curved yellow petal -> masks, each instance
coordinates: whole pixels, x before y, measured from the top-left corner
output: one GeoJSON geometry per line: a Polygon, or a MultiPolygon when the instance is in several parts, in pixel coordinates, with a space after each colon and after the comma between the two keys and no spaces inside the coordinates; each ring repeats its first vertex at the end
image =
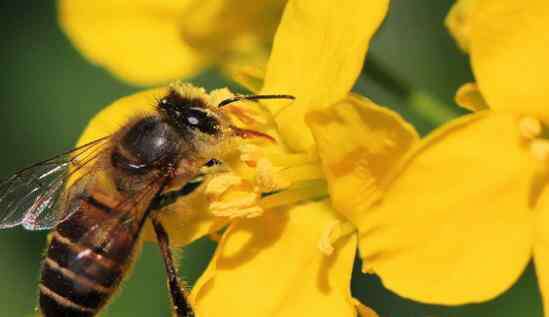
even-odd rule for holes
{"type": "Polygon", "coordinates": [[[478,0],[457,0],[450,10],[445,20],[445,25],[459,46],[464,52],[468,52],[470,47],[470,42],[471,24],[472,16],[475,11],[475,6],[478,2],[478,0]]]}
{"type": "Polygon", "coordinates": [[[232,79],[232,80],[248,90],[253,93],[258,93],[263,85],[263,80],[265,76],[265,70],[259,67],[249,66],[244,66],[230,65],[222,70],[232,79]]]}
{"type": "Polygon", "coordinates": [[[456,93],[455,100],[458,105],[466,109],[474,112],[483,110],[487,110],[489,107],[481,93],[476,83],[466,83],[461,86],[456,93]]]}
{"type": "Polygon", "coordinates": [[[241,0],[237,2],[224,0],[212,0],[208,1],[192,1],[188,9],[188,15],[181,20],[180,27],[183,39],[193,47],[205,54],[222,58],[230,58],[238,60],[247,60],[264,61],[259,65],[264,66],[268,56],[268,49],[280,20],[286,1],[282,0],[241,0]],[[261,54],[262,60],[253,57],[261,54]]]}
{"type": "Polygon", "coordinates": [[[528,152],[522,146],[517,125],[518,118],[509,114],[485,112],[476,113],[451,122],[435,132],[413,151],[400,173],[389,186],[381,203],[365,214],[357,225],[360,231],[359,246],[364,262],[364,270],[378,273],[386,287],[405,297],[424,302],[442,304],[460,304],[491,299],[509,288],[518,278],[530,259],[532,244],[532,211],[527,207],[534,165],[528,152]]]}
{"type": "Polygon", "coordinates": [[[189,0],[165,0],[161,1],[147,0],[130,1],[124,0],[108,1],[58,0],[59,20],[62,28],[76,47],[92,62],[106,68],[118,77],[131,83],[142,85],[161,83],[193,75],[205,66],[206,61],[183,41],[179,24],[185,18],[186,10],[189,0]]]}
{"type": "Polygon", "coordinates": [[[316,247],[324,229],[337,219],[328,202],[312,202],[287,209],[272,210],[257,218],[244,220],[231,226],[225,234],[207,270],[193,289],[193,296],[198,315],[211,317],[222,316],[278,316],[283,317],[296,316],[357,316],[350,292],[350,280],[356,249],[356,237],[352,236],[337,242],[335,253],[327,257],[316,247]]]}
{"type": "Polygon", "coordinates": [[[314,136],[323,167],[329,186],[332,202],[336,210],[352,220],[364,213],[371,204],[381,197],[383,182],[387,180],[388,175],[407,151],[419,140],[419,136],[412,126],[393,111],[376,105],[364,97],[353,95],[328,108],[310,112],[307,116],[307,122],[314,136]]]}
{"type": "Polygon", "coordinates": [[[354,302],[356,309],[357,307],[358,314],[359,312],[358,316],[363,317],[379,317],[379,315],[372,309],[368,307],[363,304],[358,300],[357,299],[353,299],[353,304],[354,302]]]}
{"type": "Polygon", "coordinates": [[[473,70],[478,84],[490,107],[496,110],[506,110],[549,118],[547,107],[549,96],[549,45],[549,37],[546,32],[549,28],[549,2],[542,0],[523,1],[509,0],[485,0],[479,2],[475,12],[471,32],[471,58],[473,70]]]}
{"type": "Polygon", "coordinates": [[[336,5],[329,1],[299,0],[290,0],[287,5],[275,37],[273,48],[266,72],[263,93],[282,93],[294,95],[297,99],[291,106],[281,110],[280,106],[288,103],[273,104],[272,109],[277,115],[276,120],[285,141],[295,150],[307,150],[312,145],[313,139],[304,121],[305,114],[311,109],[328,106],[345,97],[349,92],[361,70],[369,42],[387,12],[388,0],[358,1],[346,0],[338,1],[336,5]]]}

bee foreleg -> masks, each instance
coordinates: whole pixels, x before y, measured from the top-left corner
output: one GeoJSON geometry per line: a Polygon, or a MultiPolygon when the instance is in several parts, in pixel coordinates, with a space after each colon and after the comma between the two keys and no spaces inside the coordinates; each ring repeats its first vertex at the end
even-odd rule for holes
{"type": "Polygon", "coordinates": [[[174,264],[172,253],[169,246],[169,236],[160,222],[153,215],[152,222],[163,258],[167,276],[167,280],[173,306],[175,310],[175,316],[180,317],[191,317],[196,316],[188,299],[188,293],[178,274],[177,269],[174,264]]]}

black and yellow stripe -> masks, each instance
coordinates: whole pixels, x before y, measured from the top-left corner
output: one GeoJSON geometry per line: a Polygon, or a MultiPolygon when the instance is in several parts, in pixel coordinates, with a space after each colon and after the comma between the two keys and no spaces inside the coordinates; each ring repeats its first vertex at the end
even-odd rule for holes
{"type": "Polygon", "coordinates": [[[105,198],[89,193],[77,198],[78,210],[68,219],[57,227],[52,237],[42,269],[39,300],[42,313],[46,317],[59,317],[68,316],[81,317],[94,316],[108,301],[122,279],[132,255],[139,229],[132,226],[125,227],[109,232],[108,246],[98,246],[93,243],[98,240],[97,235],[105,234],[99,230],[92,230],[93,226],[122,212],[106,202],[105,198]]]}
{"type": "Polygon", "coordinates": [[[45,286],[41,284],[39,287],[40,293],[40,297],[39,301],[41,310],[44,316],[73,317],[89,317],[94,316],[96,311],[90,308],[84,307],[72,302],[61,295],[56,293],[45,286]]]}

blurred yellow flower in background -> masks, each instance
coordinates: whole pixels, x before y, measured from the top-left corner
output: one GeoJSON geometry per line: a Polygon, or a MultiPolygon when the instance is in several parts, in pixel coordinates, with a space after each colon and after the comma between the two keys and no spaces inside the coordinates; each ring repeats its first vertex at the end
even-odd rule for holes
{"type": "Polygon", "coordinates": [[[533,256],[547,316],[549,316],[549,194],[546,186],[549,179],[549,136],[547,128],[549,121],[549,39],[546,32],[549,28],[549,2],[543,1],[487,0],[479,1],[463,0],[457,2],[445,21],[462,49],[469,53],[476,84],[469,83],[460,88],[456,97],[458,104],[476,112],[443,125],[420,143],[408,156],[389,184],[381,202],[356,222],[360,232],[360,247],[365,271],[373,271],[380,275],[385,286],[403,296],[425,302],[441,304],[460,304],[488,300],[508,289],[519,277],[533,256]]]}
{"type": "Polygon", "coordinates": [[[144,0],[130,1],[124,0],[106,1],[58,0],[59,21],[62,28],[79,51],[92,62],[104,67],[119,78],[132,84],[147,85],[166,83],[173,80],[190,77],[211,66],[222,65],[229,67],[234,64],[266,62],[269,46],[280,17],[285,1],[279,0],[240,1],[236,2],[224,0],[203,1],[183,0],[144,0]]]}
{"type": "MultiPolygon", "coordinates": [[[[234,156],[222,158],[228,169],[205,179],[204,185],[191,195],[166,208],[162,220],[167,226],[174,246],[183,246],[202,236],[215,233],[228,223],[215,254],[208,267],[193,289],[192,297],[199,316],[224,316],[236,311],[239,316],[303,316],[310,315],[333,316],[375,316],[374,312],[353,299],[350,293],[350,282],[357,244],[355,229],[348,221],[355,219],[383,194],[381,189],[399,160],[419,140],[416,131],[398,115],[350,91],[362,68],[370,40],[388,10],[388,1],[340,1],[336,7],[331,3],[308,0],[290,0],[286,7],[276,34],[264,77],[261,70],[249,72],[253,67],[231,72],[252,89],[259,89],[261,93],[282,93],[295,95],[295,102],[267,102],[261,106],[245,103],[227,106],[227,111],[234,114],[238,124],[267,133],[277,139],[276,145],[260,140],[243,140],[234,156]]],[[[167,92],[165,87],[121,99],[106,109],[93,119],[79,142],[81,144],[108,133],[133,113],[152,111],[155,99],[167,92]]],[[[148,68],[155,66],[156,60],[139,71],[142,82],[171,78],[148,68]]],[[[140,35],[127,28],[124,35],[136,41],[140,35]]],[[[160,38],[168,35],[156,30],[155,37],[160,38]]],[[[229,94],[225,89],[210,94],[229,94]]],[[[117,52],[105,53],[107,59],[117,52]]],[[[147,13],[158,9],[151,5],[147,13]]],[[[215,43],[205,40],[206,47],[215,43]]]]}

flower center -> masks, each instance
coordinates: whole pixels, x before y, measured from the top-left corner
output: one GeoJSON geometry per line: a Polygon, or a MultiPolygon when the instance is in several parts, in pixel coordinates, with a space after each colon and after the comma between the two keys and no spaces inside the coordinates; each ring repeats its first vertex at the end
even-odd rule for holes
{"type": "Polygon", "coordinates": [[[320,164],[316,156],[308,154],[298,154],[277,152],[267,153],[261,147],[250,144],[242,144],[239,149],[240,155],[239,159],[228,166],[226,171],[211,176],[207,183],[205,192],[210,201],[209,208],[212,213],[219,216],[233,218],[244,217],[248,218],[261,215],[266,210],[286,206],[306,201],[322,199],[328,197],[328,190],[320,164]]]}

